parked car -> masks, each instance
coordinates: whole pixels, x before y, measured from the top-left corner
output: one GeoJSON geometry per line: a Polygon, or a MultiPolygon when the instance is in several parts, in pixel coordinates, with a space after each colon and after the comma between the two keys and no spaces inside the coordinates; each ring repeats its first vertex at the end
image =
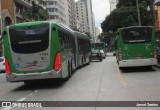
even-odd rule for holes
{"type": "Polygon", "coordinates": [[[102,58],[105,59],[106,57],[106,55],[103,50],[100,50],[101,54],[102,54],[102,58]]]}
{"type": "Polygon", "coordinates": [[[0,57],[0,72],[5,72],[5,64],[4,57],[0,57]]]}
{"type": "Polygon", "coordinates": [[[116,51],[113,51],[113,56],[116,56],[116,51]]]}
{"type": "Polygon", "coordinates": [[[91,59],[94,60],[98,60],[102,61],[103,60],[102,53],[101,54],[100,50],[97,50],[93,49],[92,52],[91,59]]]}

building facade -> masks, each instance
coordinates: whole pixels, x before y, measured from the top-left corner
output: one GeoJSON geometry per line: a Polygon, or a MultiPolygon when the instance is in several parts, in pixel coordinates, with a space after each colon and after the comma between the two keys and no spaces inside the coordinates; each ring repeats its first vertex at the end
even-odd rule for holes
{"type": "Polygon", "coordinates": [[[76,30],[77,29],[76,24],[77,23],[76,20],[76,15],[75,8],[75,4],[74,0],[68,0],[68,9],[69,23],[69,27],[70,27],[74,30],[76,30]]]}
{"type": "Polygon", "coordinates": [[[92,8],[92,1],[90,0],[78,0],[76,3],[76,16],[79,21],[80,21],[80,26],[81,24],[80,29],[80,31],[84,33],[86,33],[86,32],[90,34],[92,38],[92,41],[95,42],[95,20],[92,8]]]}
{"type": "Polygon", "coordinates": [[[84,33],[89,32],[88,28],[87,15],[88,17],[87,12],[87,8],[85,3],[80,1],[79,1],[75,3],[76,7],[76,18],[79,22],[80,27],[79,25],[79,31],[84,33]]]}
{"type": "Polygon", "coordinates": [[[115,8],[116,10],[116,5],[118,4],[119,0],[109,0],[110,4],[110,12],[114,10],[115,8]]]}
{"type": "Polygon", "coordinates": [[[74,2],[75,4],[74,0],[45,0],[47,1],[47,5],[46,7],[49,13],[49,20],[52,20],[57,22],[62,23],[68,26],[73,29],[76,29],[76,25],[75,10],[75,6],[74,2]]]}
{"type": "Polygon", "coordinates": [[[95,41],[97,44],[99,41],[98,37],[100,34],[101,33],[99,28],[97,27],[94,29],[96,30],[95,41]]]}

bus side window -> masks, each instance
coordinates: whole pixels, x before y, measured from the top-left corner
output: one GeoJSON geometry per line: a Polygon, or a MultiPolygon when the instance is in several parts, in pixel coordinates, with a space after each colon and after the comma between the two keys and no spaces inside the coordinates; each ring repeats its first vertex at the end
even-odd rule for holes
{"type": "Polygon", "coordinates": [[[59,38],[59,39],[61,50],[64,49],[64,42],[63,35],[61,31],[58,31],[59,36],[58,34],[59,38]]]}

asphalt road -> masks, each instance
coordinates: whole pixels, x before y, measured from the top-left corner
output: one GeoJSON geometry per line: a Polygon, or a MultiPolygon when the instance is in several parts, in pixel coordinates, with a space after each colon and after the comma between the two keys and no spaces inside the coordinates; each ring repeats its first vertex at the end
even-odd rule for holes
{"type": "MultiPolygon", "coordinates": [[[[0,74],[0,101],[160,101],[160,68],[156,67],[149,68],[145,67],[135,68],[127,68],[120,70],[117,65],[115,57],[110,54],[102,62],[94,61],[88,65],[74,72],[74,73],[69,81],[65,82],[59,80],[55,80],[49,81],[44,80],[40,82],[28,85],[27,85],[22,82],[16,83],[12,83],[6,82],[5,78],[5,74],[0,74]]],[[[58,108],[60,107],[48,108],[50,107],[44,108],[11,108],[1,108],[0,109],[5,110],[9,110],[34,109],[41,110],[45,109],[54,110],[160,110],[160,108],[139,107],[135,108],[127,107],[121,108],[123,107],[80,107],[82,108],[76,107],[67,107],[58,108]]]]}

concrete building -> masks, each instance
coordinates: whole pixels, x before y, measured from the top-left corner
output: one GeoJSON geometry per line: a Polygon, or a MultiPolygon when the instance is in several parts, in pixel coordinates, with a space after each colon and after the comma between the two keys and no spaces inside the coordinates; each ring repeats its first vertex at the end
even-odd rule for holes
{"type": "Polygon", "coordinates": [[[77,20],[76,19],[75,4],[74,0],[67,0],[68,2],[68,11],[69,23],[69,27],[70,27],[75,30],[77,29],[76,26],[77,21],[76,23],[77,20]]]}
{"type": "Polygon", "coordinates": [[[110,4],[110,12],[114,10],[115,8],[116,10],[116,5],[118,4],[119,0],[109,0],[110,4]]]}
{"type": "Polygon", "coordinates": [[[92,1],[90,0],[78,0],[76,3],[76,12],[77,16],[76,16],[77,18],[80,22],[82,26],[80,27],[80,31],[86,33],[84,32],[88,32],[92,37],[93,42],[95,42],[94,38],[95,36],[95,20],[92,8],[92,1]]]}
{"type": "Polygon", "coordinates": [[[76,24],[75,11],[75,6],[74,2],[75,4],[74,0],[45,0],[47,1],[47,5],[46,7],[49,13],[49,18],[50,16],[49,20],[52,20],[57,22],[62,23],[68,26],[73,29],[76,29],[76,25],[74,24],[76,24]]]}
{"type": "Polygon", "coordinates": [[[98,36],[101,34],[99,33],[101,33],[99,28],[97,27],[95,28],[96,32],[94,33],[96,33],[95,37],[95,41],[96,43],[99,42],[98,36]]]}
{"type": "Polygon", "coordinates": [[[87,18],[88,20],[87,16],[88,18],[87,12],[87,8],[85,2],[79,1],[75,3],[76,5],[76,18],[79,22],[80,28],[79,27],[80,32],[87,33],[85,32],[89,32],[88,25],[88,23],[87,18]]]}

